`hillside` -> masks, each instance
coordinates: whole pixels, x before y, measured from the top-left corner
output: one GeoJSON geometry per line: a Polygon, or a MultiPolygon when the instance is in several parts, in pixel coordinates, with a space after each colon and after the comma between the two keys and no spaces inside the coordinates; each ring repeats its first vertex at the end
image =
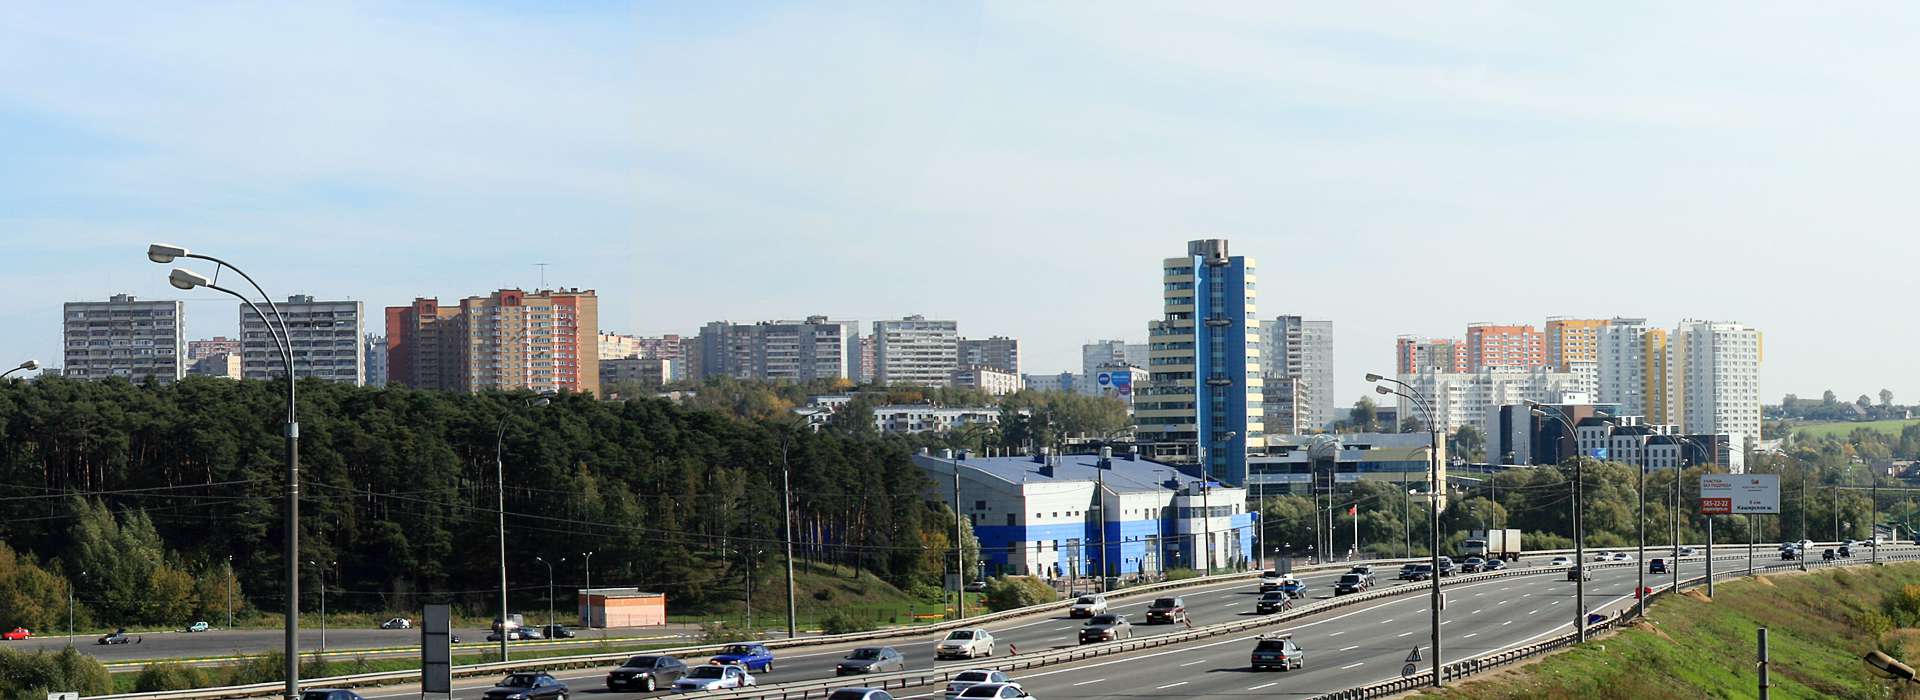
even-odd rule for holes
{"type": "MultiPolygon", "coordinates": [[[[1860,659],[1875,647],[1911,663],[1920,660],[1920,629],[1894,629],[1881,634],[1883,601],[1920,582],[1920,562],[1882,567],[1780,574],[1718,584],[1715,600],[1692,593],[1658,602],[1648,611],[1652,622],[1522,667],[1472,680],[1440,692],[1424,692],[1418,697],[1457,699],[1602,699],[1641,700],[1754,697],[1755,693],[1755,628],[1769,627],[1773,698],[1888,698],[1887,683],[1875,677],[1860,659]]],[[[1919,692],[1892,697],[1920,697],[1919,692]]]]}
{"type": "Polygon", "coordinates": [[[1835,437],[1845,437],[1854,431],[1863,428],[1897,437],[1906,426],[1920,425],[1920,418],[1906,420],[1887,420],[1852,422],[1846,421],[1796,424],[1792,430],[1804,438],[1835,437]]]}

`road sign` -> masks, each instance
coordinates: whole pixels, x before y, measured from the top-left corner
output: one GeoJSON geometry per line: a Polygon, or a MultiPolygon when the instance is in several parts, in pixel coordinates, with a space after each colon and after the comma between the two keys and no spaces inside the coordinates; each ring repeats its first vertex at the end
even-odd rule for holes
{"type": "Polygon", "coordinates": [[[1420,652],[1420,647],[1416,646],[1412,650],[1406,659],[1407,664],[1421,661],[1422,659],[1420,652]]]}
{"type": "Polygon", "coordinates": [[[1778,474],[1705,474],[1700,477],[1700,512],[1707,515],[1730,514],[1776,514],[1780,512],[1780,495],[1778,474]]]}
{"type": "Polygon", "coordinates": [[[422,669],[421,696],[445,698],[451,695],[450,630],[450,604],[429,604],[424,606],[421,628],[422,642],[421,649],[422,669]]]}

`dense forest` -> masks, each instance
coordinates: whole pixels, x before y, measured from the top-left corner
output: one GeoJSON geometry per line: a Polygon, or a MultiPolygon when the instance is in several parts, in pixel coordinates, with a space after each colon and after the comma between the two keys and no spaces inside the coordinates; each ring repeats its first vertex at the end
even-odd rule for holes
{"type": "MultiPolygon", "coordinates": [[[[453,601],[484,612],[497,579],[495,439],[502,434],[509,578],[530,609],[544,594],[548,563],[568,556],[560,585],[577,585],[589,550],[595,586],[629,586],[668,593],[676,607],[701,605],[719,580],[735,580],[747,566],[770,567],[779,563],[783,447],[790,463],[798,556],[858,566],[902,587],[937,585],[952,533],[944,505],[921,497],[928,484],[908,458],[917,443],[844,424],[810,432],[784,415],[745,419],[724,412],[683,408],[663,400],[599,401],[584,395],[561,395],[545,406],[532,405],[527,394],[466,395],[308,383],[300,383],[302,514],[303,607],[312,608],[319,578],[324,575],[331,607],[406,611],[425,601],[453,601]]],[[[64,626],[69,585],[79,602],[81,624],[178,624],[191,617],[215,618],[224,608],[229,560],[237,598],[267,611],[283,609],[283,384],[191,378],[170,386],[49,379],[0,385],[0,605],[13,623],[36,628],[64,626]]]]}

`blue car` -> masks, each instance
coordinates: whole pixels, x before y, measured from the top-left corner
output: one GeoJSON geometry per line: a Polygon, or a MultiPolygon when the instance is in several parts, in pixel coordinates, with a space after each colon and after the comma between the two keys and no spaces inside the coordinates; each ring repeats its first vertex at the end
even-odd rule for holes
{"type": "Polygon", "coordinates": [[[751,643],[730,645],[719,654],[711,658],[710,663],[716,665],[738,665],[746,667],[749,671],[768,672],[773,671],[773,652],[763,644],[751,643]]]}
{"type": "Polygon", "coordinates": [[[1303,582],[1297,579],[1291,579],[1291,578],[1280,583],[1276,590],[1293,598],[1301,598],[1307,593],[1307,585],[1303,582]]]}

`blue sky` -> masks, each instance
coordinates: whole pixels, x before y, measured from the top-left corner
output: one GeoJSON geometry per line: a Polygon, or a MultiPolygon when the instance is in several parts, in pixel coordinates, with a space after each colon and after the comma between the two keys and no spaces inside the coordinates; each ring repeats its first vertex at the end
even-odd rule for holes
{"type": "Polygon", "coordinates": [[[238,308],[208,293],[177,294],[141,253],[149,241],[174,242],[238,261],[275,293],[363,299],[369,308],[536,284],[542,262],[552,283],[600,290],[603,328],[639,333],[690,332],[707,320],[789,318],[818,313],[864,320],[918,313],[960,320],[964,334],[1021,336],[1031,370],[1070,369],[1084,340],[1140,337],[1158,309],[1158,262],[1192,238],[1221,237],[1260,261],[1262,311],[1333,319],[1343,403],[1361,395],[1360,373],[1388,369],[1394,334],[1457,335],[1469,321],[1540,322],[1548,315],[1737,319],[1767,332],[1763,395],[1894,392],[1920,401],[1908,354],[1920,332],[1897,313],[1908,288],[1916,100],[1905,87],[1920,10],[1898,5],[1832,10],[1705,3],[1618,3],[1588,8],[1502,2],[1371,4],[1360,10],[1302,3],[965,4],[582,3],[298,3],[0,5],[0,299],[0,358],[32,356],[58,365],[59,303],[120,293],[187,300],[194,338],[233,332],[238,308]]]}

